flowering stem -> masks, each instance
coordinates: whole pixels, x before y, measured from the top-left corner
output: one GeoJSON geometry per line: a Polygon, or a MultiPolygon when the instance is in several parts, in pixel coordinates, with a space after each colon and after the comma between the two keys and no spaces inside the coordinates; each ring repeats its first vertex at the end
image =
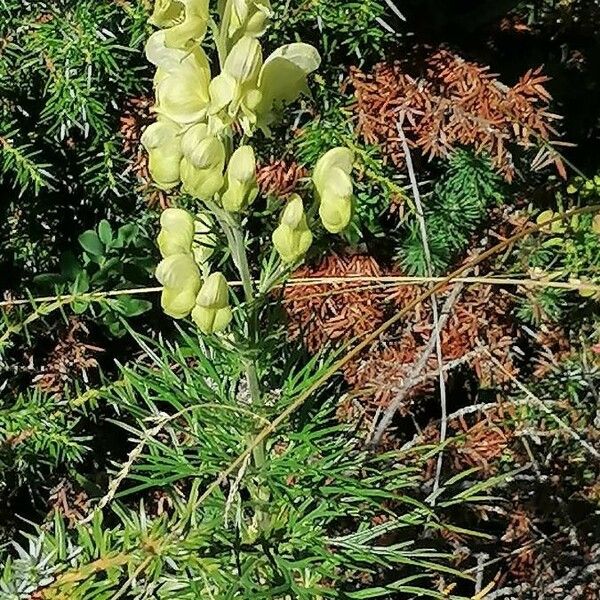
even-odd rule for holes
{"type": "MultiPolygon", "coordinates": [[[[224,219],[230,230],[234,245],[230,248],[233,256],[237,257],[235,261],[243,286],[248,313],[247,324],[247,335],[252,345],[256,345],[258,334],[258,316],[255,298],[253,281],[249,266],[244,238],[239,219],[224,211],[224,219]]],[[[253,357],[245,361],[245,372],[252,405],[257,408],[261,402],[261,391],[256,362],[253,357]]],[[[256,468],[260,469],[264,466],[266,459],[265,455],[266,445],[264,441],[254,447],[252,452],[253,461],[256,468]]],[[[269,513],[264,511],[260,508],[256,508],[256,516],[257,522],[262,529],[267,529],[271,523],[269,513]]],[[[268,490],[259,487],[256,498],[260,507],[260,501],[265,499],[265,494],[268,495],[268,490]]]]}

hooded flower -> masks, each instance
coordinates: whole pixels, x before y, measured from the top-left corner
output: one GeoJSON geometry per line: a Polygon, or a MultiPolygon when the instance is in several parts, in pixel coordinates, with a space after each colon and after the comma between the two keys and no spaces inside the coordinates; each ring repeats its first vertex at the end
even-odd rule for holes
{"type": "Polygon", "coordinates": [[[156,0],[150,22],[159,27],[166,27],[165,36],[166,45],[170,48],[186,48],[190,42],[198,42],[202,40],[206,33],[209,14],[209,0],[156,0]]]}
{"type": "Polygon", "coordinates": [[[254,152],[251,146],[245,145],[237,149],[231,157],[227,167],[226,178],[227,176],[227,188],[221,199],[223,207],[230,212],[238,212],[243,210],[253,202],[258,193],[258,186],[256,178],[256,162],[254,152]]]}
{"type": "Polygon", "coordinates": [[[201,282],[198,268],[191,253],[168,256],[160,262],[155,273],[157,279],[163,286],[161,305],[166,314],[177,319],[183,318],[189,315],[194,306],[201,282]]]}
{"type": "Polygon", "coordinates": [[[195,229],[194,221],[191,215],[185,210],[176,208],[167,208],[162,213],[160,219],[161,228],[157,240],[160,252],[163,258],[178,254],[187,254],[191,252],[195,229]]]}
{"type": "Polygon", "coordinates": [[[283,262],[288,263],[294,263],[304,256],[312,243],[313,237],[308,227],[304,211],[302,199],[297,194],[293,194],[287,204],[283,212],[280,224],[273,233],[272,238],[275,247],[283,262]]]}
{"type": "Polygon", "coordinates": [[[282,105],[293,102],[304,92],[308,92],[307,75],[317,69],[320,63],[320,57],[316,49],[309,44],[295,43],[284,46],[272,53],[263,64],[262,51],[259,42],[247,33],[235,43],[225,62],[223,72],[212,80],[210,87],[211,100],[210,115],[217,115],[227,125],[238,117],[246,133],[250,134],[256,123],[267,132],[269,125],[274,119],[274,111],[282,105]]]}
{"type": "Polygon", "coordinates": [[[259,37],[264,34],[268,23],[268,20],[272,14],[271,6],[269,0],[226,0],[223,4],[223,8],[221,16],[222,22],[222,29],[228,49],[244,35],[252,37],[259,37]]]}
{"type": "Polygon", "coordinates": [[[157,32],[162,35],[156,37],[147,47],[147,55],[158,67],[154,80],[156,100],[156,112],[179,124],[184,125],[200,121],[206,114],[209,102],[210,66],[204,50],[198,46],[189,51],[184,51],[177,49],[170,49],[160,45],[165,32],[157,32]]]}
{"type": "Polygon", "coordinates": [[[161,230],[158,237],[158,243],[163,259],[159,264],[156,270],[156,277],[163,287],[161,299],[161,304],[165,313],[177,319],[186,317],[194,307],[196,298],[201,285],[200,274],[192,253],[192,245],[194,238],[195,227],[193,217],[183,209],[169,208],[164,211],[161,216],[161,230]]]}
{"type": "Polygon", "coordinates": [[[183,136],[181,145],[183,156],[181,163],[181,177],[184,191],[197,198],[203,200],[211,199],[223,186],[223,173],[225,161],[225,149],[222,142],[216,137],[208,134],[208,127],[204,124],[199,124],[189,128],[183,136]]]}
{"type": "Polygon", "coordinates": [[[219,272],[215,272],[208,276],[199,293],[196,300],[196,305],[192,312],[192,318],[202,332],[206,334],[210,334],[224,330],[231,321],[232,314],[228,298],[229,291],[227,282],[224,276],[219,272]]]}
{"type": "Polygon", "coordinates": [[[319,53],[313,46],[303,43],[292,43],[281,47],[275,51],[266,59],[260,73],[258,87],[260,94],[260,102],[256,108],[259,126],[268,133],[270,124],[275,120],[275,111],[285,104],[289,104],[297,100],[302,93],[309,93],[307,82],[308,75],[317,69],[321,61],[319,53]]]}
{"type": "Polygon", "coordinates": [[[354,157],[352,152],[348,148],[338,147],[329,151],[318,161],[313,174],[313,180],[319,201],[319,214],[325,228],[332,233],[339,233],[349,224],[352,213],[353,184],[350,175],[352,170],[354,157]]]}
{"type": "Polygon", "coordinates": [[[163,189],[171,189],[179,183],[180,177],[180,165],[182,157],[180,127],[176,124],[165,119],[160,119],[146,128],[141,138],[141,142],[148,153],[148,167],[151,175],[157,186],[163,189]]]}
{"type": "Polygon", "coordinates": [[[210,115],[218,115],[225,124],[229,124],[238,117],[238,113],[241,112],[241,122],[247,132],[256,119],[255,109],[260,101],[260,94],[258,90],[258,79],[262,62],[262,52],[259,42],[254,38],[244,35],[233,47],[227,57],[221,74],[214,78],[210,84],[210,115]]]}

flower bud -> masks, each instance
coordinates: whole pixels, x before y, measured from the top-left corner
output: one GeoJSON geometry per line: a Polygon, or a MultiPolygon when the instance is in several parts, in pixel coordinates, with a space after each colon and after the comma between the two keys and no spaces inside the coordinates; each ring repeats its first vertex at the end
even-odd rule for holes
{"type": "Polygon", "coordinates": [[[231,320],[232,315],[228,300],[229,291],[227,282],[224,276],[219,272],[214,272],[207,278],[199,292],[196,299],[196,305],[192,312],[192,318],[202,332],[206,334],[210,334],[221,331],[226,328],[231,320]]]}
{"type": "Polygon", "coordinates": [[[225,149],[222,142],[216,137],[208,135],[207,126],[203,124],[199,124],[190,128],[184,135],[182,139],[182,145],[183,158],[181,162],[181,178],[184,191],[201,200],[211,199],[223,186],[223,172],[225,160],[225,149]]]}
{"type": "Polygon", "coordinates": [[[180,130],[179,126],[172,122],[165,120],[158,120],[147,127],[141,137],[141,142],[148,153],[148,169],[157,186],[163,189],[171,189],[179,183],[180,177],[180,164],[182,156],[180,130]]]}
{"type": "Polygon", "coordinates": [[[161,299],[161,304],[165,313],[174,318],[178,319],[186,317],[194,307],[196,298],[201,284],[200,276],[198,268],[191,253],[183,254],[169,255],[161,261],[156,270],[156,277],[163,287],[161,299]]]}
{"type": "Polygon", "coordinates": [[[160,218],[161,230],[158,236],[158,245],[163,258],[177,254],[186,254],[191,252],[194,235],[194,221],[191,215],[185,210],[176,208],[168,208],[163,211],[160,218]]]}
{"type": "Polygon", "coordinates": [[[304,256],[312,243],[313,237],[308,227],[304,210],[302,200],[297,194],[293,194],[287,204],[283,212],[280,224],[273,233],[272,238],[275,247],[283,262],[290,263],[294,263],[304,256]]]}
{"type": "Polygon", "coordinates": [[[258,193],[258,187],[256,179],[256,163],[254,151],[251,146],[245,145],[237,149],[232,155],[228,164],[226,173],[227,183],[227,188],[221,199],[223,207],[230,212],[238,212],[243,210],[253,202],[258,193]]]}
{"type": "Polygon", "coordinates": [[[339,233],[349,224],[352,213],[353,184],[350,175],[353,164],[353,154],[349,149],[339,147],[331,150],[318,160],[313,175],[313,180],[319,201],[319,214],[325,229],[332,233],[339,233]]]}

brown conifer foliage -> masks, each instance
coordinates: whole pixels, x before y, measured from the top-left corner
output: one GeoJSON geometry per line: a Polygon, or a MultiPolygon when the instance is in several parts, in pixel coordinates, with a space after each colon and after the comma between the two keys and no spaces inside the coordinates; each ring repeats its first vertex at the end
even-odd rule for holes
{"type": "Polygon", "coordinates": [[[308,171],[295,162],[287,162],[283,160],[271,160],[268,164],[260,165],[257,170],[257,180],[262,194],[275,196],[279,198],[286,198],[296,191],[301,179],[308,176],[308,171]]]}
{"type": "MultiPolygon", "coordinates": [[[[365,289],[364,282],[345,282],[329,284],[320,283],[290,286],[286,288],[284,298],[286,310],[290,318],[290,333],[292,338],[302,337],[308,349],[312,352],[316,352],[330,342],[348,340],[357,335],[368,333],[383,322],[384,314],[385,290],[365,289]]],[[[303,267],[294,274],[295,278],[357,277],[379,277],[384,274],[382,269],[373,257],[362,255],[341,255],[334,254],[327,256],[317,267],[303,267]]]]}
{"type": "Polygon", "coordinates": [[[355,89],[357,122],[358,130],[367,142],[379,144],[396,166],[404,166],[404,155],[397,130],[398,122],[402,123],[410,145],[429,158],[446,157],[455,147],[468,146],[488,154],[494,165],[509,182],[515,177],[515,149],[535,150],[530,167],[538,170],[553,163],[562,177],[566,176],[564,164],[552,145],[558,134],[552,124],[560,118],[550,111],[551,96],[543,85],[549,80],[539,68],[528,70],[513,87],[505,86],[485,67],[445,50],[438,50],[426,60],[423,77],[415,78],[408,74],[402,62],[377,64],[371,73],[364,73],[354,67],[351,71],[351,81],[355,89]]]}
{"type": "MultiPolygon", "coordinates": [[[[372,256],[360,255],[330,255],[314,268],[305,267],[295,273],[296,278],[318,278],[321,282],[288,286],[284,293],[284,303],[290,320],[289,327],[290,335],[295,338],[301,336],[310,351],[316,352],[328,344],[349,341],[353,338],[374,331],[391,312],[407,304],[421,293],[424,288],[415,285],[379,286],[364,281],[323,283],[321,279],[357,276],[375,278],[399,273],[385,271],[372,256]]],[[[510,320],[511,300],[500,291],[489,286],[476,285],[465,290],[456,303],[442,332],[442,349],[444,362],[450,364],[466,364],[472,368],[483,386],[504,381],[485,353],[478,351],[480,343],[489,349],[511,374],[515,372],[510,350],[514,340],[514,326],[510,320]]],[[[397,326],[362,355],[344,366],[343,373],[363,407],[369,412],[388,405],[413,368],[432,333],[432,315],[430,303],[419,305],[397,326]]],[[[436,357],[432,355],[428,361],[420,379],[412,388],[399,412],[408,414],[416,398],[432,390],[437,371],[436,357]]],[[[441,303],[450,291],[440,294],[441,303]]]]}

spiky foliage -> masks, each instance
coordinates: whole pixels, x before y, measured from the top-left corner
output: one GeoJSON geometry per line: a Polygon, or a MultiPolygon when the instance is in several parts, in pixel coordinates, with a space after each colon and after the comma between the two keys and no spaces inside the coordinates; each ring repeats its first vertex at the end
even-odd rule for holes
{"type": "Polygon", "coordinates": [[[130,178],[124,175],[126,164],[118,131],[119,115],[126,97],[135,93],[146,84],[139,51],[145,28],[145,10],[142,2],[85,1],[33,2],[6,0],[0,4],[0,180],[3,198],[0,236],[3,241],[0,261],[16,282],[52,265],[82,230],[103,216],[115,217],[135,205],[136,198],[130,178]],[[108,195],[122,197],[119,205],[107,203],[108,195]]]}
{"type": "Polygon", "coordinates": [[[62,464],[79,462],[83,456],[85,439],[78,435],[76,428],[78,418],[70,414],[72,410],[65,401],[39,391],[32,392],[15,398],[13,402],[3,399],[0,409],[0,466],[2,470],[3,488],[1,493],[5,495],[9,480],[22,484],[25,478],[37,479],[41,482],[44,477],[43,472],[44,468],[55,468],[62,464]]]}
{"type": "MultiPolygon", "coordinates": [[[[451,155],[444,171],[426,202],[424,213],[433,270],[436,274],[443,272],[468,246],[475,231],[484,220],[489,209],[500,203],[504,198],[504,188],[502,179],[493,169],[488,159],[466,150],[457,150],[451,155]]],[[[428,271],[422,244],[421,236],[416,218],[412,218],[408,223],[408,233],[399,251],[398,258],[404,270],[410,274],[425,275],[428,271]]]]}
{"type": "Polygon", "coordinates": [[[275,25],[271,35],[278,38],[293,37],[295,32],[302,31],[305,39],[317,42],[320,50],[329,60],[326,68],[336,70],[345,63],[349,54],[355,60],[378,59],[397,35],[398,25],[402,16],[395,3],[382,0],[347,1],[343,0],[311,0],[307,2],[303,0],[276,0],[272,3],[275,13],[275,25]]]}
{"type": "MultiPolygon", "coordinates": [[[[371,456],[363,450],[350,429],[331,420],[331,405],[322,399],[336,391],[332,386],[270,440],[259,460],[249,461],[208,498],[201,494],[242,449],[254,432],[306,389],[329,365],[315,358],[303,365],[293,353],[276,359],[272,368],[283,376],[282,385],[262,407],[248,405],[237,350],[183,332],[182,343],[171,345],[140,338],[148,365],[124,369],[122,384],[99,393],[118,410],[131,447],[128,460],[109,486],[109,496],[122,499],[110,503],[110,524],[97,513],[91,523],[67,531],[58,517],[44,532],[27,534],[17,547],[18,553],[6,563],[0,584],[1,598],[11,599],[25,593],[50,598],[65,594],[75,599],[112,597],[118,590],[127,589],[134,597],[151,592],[159,598],[193,598],[207,594],[215,598],[293,598],[340,597],[370,598],[405,591],[441,598],[429,576],[439,569],[452,577],[447,555],[435,544],[416,544],[423,532],[444,528],[429,509],[411,496],[417,495],[418,467],[405,466],[392,455],[371,456]],[[147,499],[140,508],[130,508],[121,501],[141,495],[147,499]],[[134,569],[138,576],[127,581],[134,569]]],[[[471,493],[450,487],[442,503],[471,502],[471,493]]]]}

